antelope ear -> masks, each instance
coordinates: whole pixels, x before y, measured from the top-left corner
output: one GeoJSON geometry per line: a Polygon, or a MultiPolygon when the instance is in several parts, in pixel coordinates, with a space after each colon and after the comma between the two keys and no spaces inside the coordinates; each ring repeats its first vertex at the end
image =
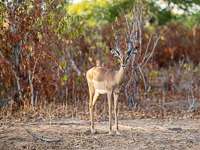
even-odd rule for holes
{"type": "Polygon", "coordinates": [[[130,56],[134,54],[137,54],[137,51],[138,47],[135,47],[133,51],[133,49],[127,54],[130,56]]]}
{"type": "Polygon", "coordinates": [[[120,57],[120,53],[117,51],[111,48],[110,49],[111,54],[112,54],[117,57],[121,59],[120,57]]]}

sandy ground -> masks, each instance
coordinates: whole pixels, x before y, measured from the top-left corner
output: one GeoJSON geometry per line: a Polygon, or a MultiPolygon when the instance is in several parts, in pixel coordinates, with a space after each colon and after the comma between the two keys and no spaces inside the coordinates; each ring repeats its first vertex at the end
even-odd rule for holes
{"type": "MultiPolygon", "coordinates": [[[[119,123],[121,135],[119,136],[114,132],[113,136],[108,135],[108,122],[104,122],[98,123],[95,126],[97,133],[93,134],[90,133],[90,129],[88,124],[82,125],[6,125],[0,126],[0,150],[25,149],[30,149],[34,150],[39,149],[43,150],[48,149],[112,149],[129,149],[133,150],[134,149],[138,150],[149,149],[155,150],[157,149],[161,150],[165,149],[176,150],[180,149],[181,150],[185,149],[189,150],[192,149],[196,150],[200,148],[200,120],[189,119],[173,120],[166,120],[144,119],[140,119],[136,120],[120,120],[119,123]],[[37,140],[29,135],[25,129],[29,130],[34,134],[41,137],[51,139],[61,139],[61,142],[48,142],[37,140]],[[177,131],[169,130],[169,128],[174,128],[183,129],[177,131]]],[[[67,120],[64,122],[80,122],[82,121],[67,120]]]]}

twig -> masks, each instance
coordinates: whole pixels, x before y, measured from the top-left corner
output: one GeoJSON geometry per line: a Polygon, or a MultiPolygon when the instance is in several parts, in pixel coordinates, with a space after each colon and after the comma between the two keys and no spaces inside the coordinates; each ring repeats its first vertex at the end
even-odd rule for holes
{"type": "Polygon", "coordinates": [[[66,46],[66,51],[71,65],[75,71],[76,71],[79,76],[81,75],[81,71],[78,69],[72,57],[71,56],[69,51],[67,47],[66,46]]]}
{"type": "Polygon", "coordinates": [[[33,80],[35,72],[36,65],[38,60],[40,57],[40,52],[38,56],[36,59],[33,69],[32,74],[33,74],[32,79],[33,80]]]}
{"type": "Polygon", "coordinates": [[[139,69],[140,73],[142,76],[145,87],[145,93],[146,91],[146,87],[147,89],[146,85],[147,86],[144,76],[140,67],[139,65],[139,69]]]}
{"type": "Polygon", "coordinates": [[[196,98],[194,97],[193,89],[191,88],[189,89],[189,91],[188,91],[188,101],[190,106],[188,109],[188,110],[196,110],[199,105],[199,103],[197,103],[197,105],[196,105],[196,98]],[[190,95],[189,94],[191,93],[191,97],[192,97],[192,103],[191,104],[190,95]],[[196,105],[196,106],[195,105],[196,105]]]}
{"type": "Polygon", "coordinates": [[[164,110],[167,111],[163,106],[156,104],[156,106],[160,107],[164,110]]]}
{"type": "Polygon", "coordinates": [[[161,36],[160,34],[157,39],[154,41],[154,45],[152,51],[150,55],[147,59],[142,67],[142,71],[145,65],[146,66],[147,63],[154,53],[155,48],[161,36]]]}
{"type": "Polygon", "coordinates": [[[170,30],[169,28],[164,34],[159,35],[155,41],[154,40],[154,45],[150,55],[147,59],[143,66],[141,67],[142,69],[143,71],[143,69],[146,65],[146,64],[152,56],[154,53],[155,48],[161,36],[163,36],[167,34],[170,30]]]}
{"type": "Polygon", "coordinates": [[[121,6],[119,7],[124,15],[126,22],[128,30],[129,38],[130,40],[130,34],[131,36],[129,24],[125,13],[121,6]]]}
{"type": "Polygon", "coordinates": [[[38,140],[50,142],[57,142],[62,140],[58,139],[51,139],[41,138],[33,134],[27,129],[26,130],[28,133],[29,134],[34,138],[36,138],[38,140]]]}
{"type": "Polygon", "coordinates": [[[145,53],[143,57],[143,59],[141,63],[142,64],[143,64],[146,58],[147,53],[149,48],[150,42],[151,44],[152,35],[150,35],[149,41],[147,45],[145,53]]]}

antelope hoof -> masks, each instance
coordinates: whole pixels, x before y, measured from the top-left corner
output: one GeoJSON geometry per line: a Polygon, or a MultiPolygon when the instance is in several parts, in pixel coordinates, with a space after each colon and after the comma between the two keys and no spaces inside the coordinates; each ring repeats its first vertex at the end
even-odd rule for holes
{"type": "Polygon", "coordinates": [[[109,135],[111,135],[112,137],[113,133],[112,131],[111,131],[109,131],[109,135]]]}
{"type": "Polygon", "coordinates": [[[118,131],[116,131],[116,133],[119,137],[120,136],[120,132],[118,131]]]}
{"type": "Polygon", "coordinates": [[[93,131],[91,128],[91,133],[95,134],[94,133],[96,132],[94,128],[93,131]]]}

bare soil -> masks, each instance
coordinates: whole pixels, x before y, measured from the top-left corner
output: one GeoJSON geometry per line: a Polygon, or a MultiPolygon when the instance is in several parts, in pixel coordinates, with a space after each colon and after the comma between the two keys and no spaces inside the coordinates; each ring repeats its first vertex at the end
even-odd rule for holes
{"type": "MultiPolygon", "coordinates": [[[[185,149],[190,150],[196,150],[200,148],[200,120],[192,119],[177,119],[176,120],[170,119],[165,120],[153,119],[139,119],[119,120],[119,126],[121,134],[119,137],[115,132],[113,136],[108,135],[108,122],[100,122],[95,124],[95,128],[97,132],[95,134],[91,134],[89,124],[75,125],[0,125],[0,150],[25,149],[39,149],[43,150],[60,149],[58,150],[67,149],[103,149],[101,150],[114,149],[121,150],[128,149],[135,150],[150,149],[154,150],[157,149],[162,150],[166,149],[175,150],[181,150],[185,149]],[[60,142],[48,142],[37,140],[29,135],[25,129],[29,130],[34,134],[40,137],[51,139],[60,139],[60,142]],[[174,129],[179,129],[177,130],[169,130],[169,128],[174,129]]],[[[78,120],[65,120],[65,122],[72,122],[79,123],[83,121],[78,120]]]]}

